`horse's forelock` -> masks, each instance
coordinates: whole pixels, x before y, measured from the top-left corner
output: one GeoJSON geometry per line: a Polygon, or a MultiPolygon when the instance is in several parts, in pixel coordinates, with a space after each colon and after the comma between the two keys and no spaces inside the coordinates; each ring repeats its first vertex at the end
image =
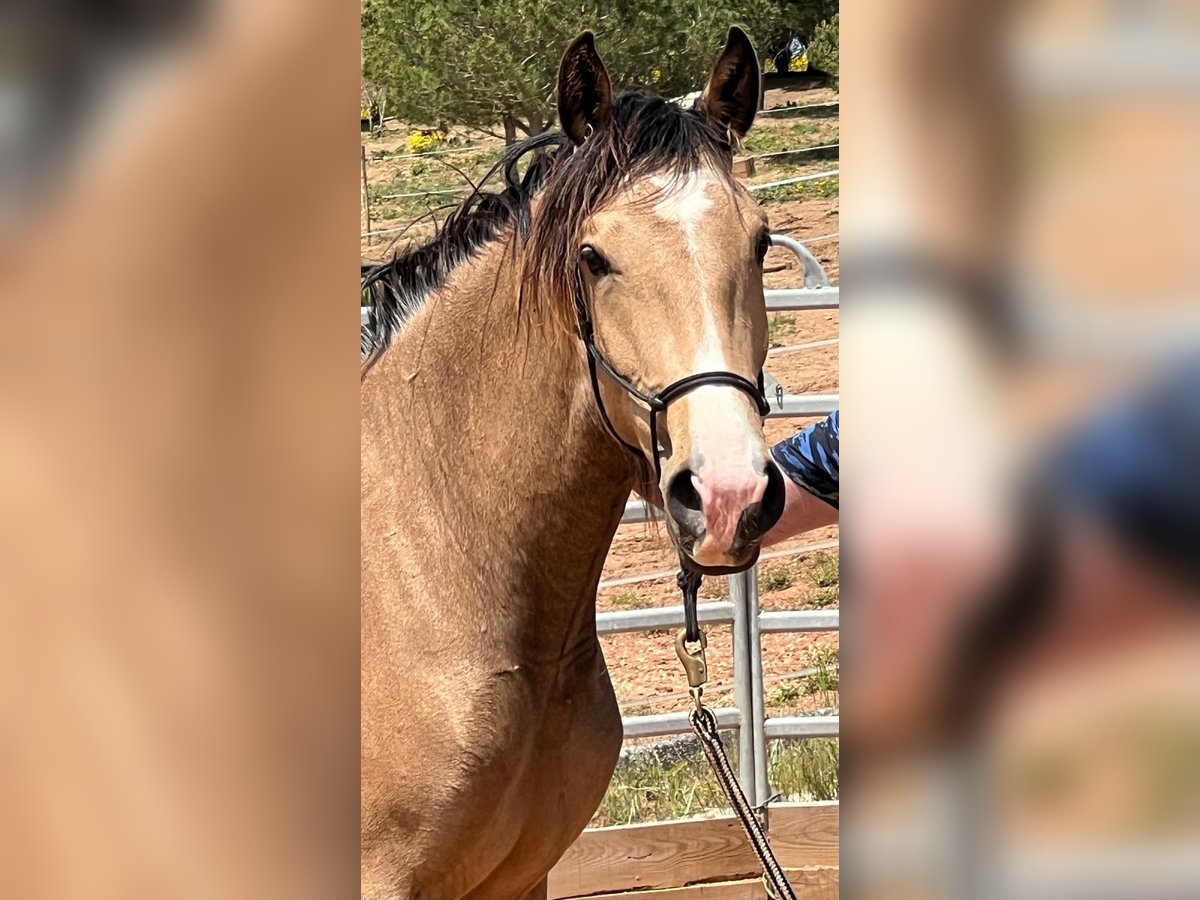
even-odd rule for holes
{"type": "Polygon", "coordinates": [[[586,221],[633,182],[654,175],[666,175],[669,182],[705,165],[732,178],[730,145],[699,114],[663,98],[627,92],[616,99],[611,120],[572,153],[563,155],[545,180],[524,249],[526,264],[521,293],[538,311],[573,330],[578,248],[586,221]]]}

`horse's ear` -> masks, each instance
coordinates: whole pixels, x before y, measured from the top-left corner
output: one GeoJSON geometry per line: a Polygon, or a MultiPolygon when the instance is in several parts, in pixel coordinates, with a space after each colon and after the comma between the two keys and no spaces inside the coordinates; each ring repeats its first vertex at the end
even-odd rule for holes
{"type": "Polygon", "coordinates": [[[706,118],[723,134],[728,132],[732,143],[739,141],[750,129],[759,106],[761,89],[761,72],[755,49],[744,31],[736,26],[731,26],[727,36],[726,44],[715,64],[707,84],[696,104],[697,111],[706,118]]]}
{"type": "Polygon", "coordinates": [[[596,50],[593,32],[583,31],[569,46],[560,64],[558,80],[558,113],[563,130],[575,144],[582,144],[591,132],[604,126],[610,120],[612,109],[612,89],[608,74],[596,50]]]}

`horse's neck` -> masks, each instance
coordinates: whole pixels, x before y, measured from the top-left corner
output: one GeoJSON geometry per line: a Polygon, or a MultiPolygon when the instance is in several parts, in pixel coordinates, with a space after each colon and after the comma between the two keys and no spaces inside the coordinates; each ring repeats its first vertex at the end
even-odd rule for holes
{"type": "Polygon", "coordinates": [[[390,408],[372,417],[396,434],[396,463],[404,472],[396,483],[414,495],[400,499],[401,507],[428,520],[421,527],[439,529],[445,546],[475,569],[484,619],[506,619],[495,625],[526,630],[532,621],[549,646],[591,630],[594,587],[630,487],[630,461],[599,425],[580,345],[553,325],[539,325],[518,314],[517,277],[507,255],[496,245],[456,271],[404,331],[367,379],[378,383],[376,402],[390,408]]]}

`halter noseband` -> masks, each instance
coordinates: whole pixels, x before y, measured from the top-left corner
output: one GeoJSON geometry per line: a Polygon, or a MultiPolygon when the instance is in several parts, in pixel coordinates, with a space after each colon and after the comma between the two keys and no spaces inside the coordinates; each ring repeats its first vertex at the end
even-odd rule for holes
{"type": "Polygon", "coordinates": [[[652,393],[646,393],[633,384],[631,380],[620,374],[596,345],[594,324],[588,309],[581,279],[577,273],[576,305],[581,338],[587,351],[590,379],[596,403],[606,428],[618,442],[640,459],[643,451],[622,438],[615,428],[606,410],[600,390],[597,363],[625,391],[645,404],[649,411],[650,444],[652,449],[656,484],[661,482],[661,456],[658,441],[657,416],[666,410],[671,402],[700,387],[707,385],[718,385],[736,388],[751,397],[761,415],[765,417],[770,408],[765,396],[763,372],[759,372],[757,383],[733,372],[717,371],[689,374],[652,393]]]}

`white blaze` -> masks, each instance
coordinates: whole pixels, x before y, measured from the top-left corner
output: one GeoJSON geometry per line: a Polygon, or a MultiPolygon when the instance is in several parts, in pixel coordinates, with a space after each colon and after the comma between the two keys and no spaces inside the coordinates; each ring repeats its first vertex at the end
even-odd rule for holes
{"type": "MultiPolygon", "coordinates": [[[[748,415],[748,399],[737,388],[707,384],[686,394],[679,402],[687,403],[692,445],[700,460],[693,481],[704,503],[707,537],[694,551],[700,564],[718,564],[732,541],[741,512],[761,497],[765,478],[755,471],[755,461],[762,456],[763,440],[752,413],[748,415]]],[[[690,272],[695,298],[694,311],[702,330],[688,373],[731,371],[712,306],[702,258],[701,223],[714,206],[710,190],[725,189],[709,171],[697,170],[675,179],[657,176],[653,183],[665,192],[653,208],[657,216],[681,230],[688,259],[678,268],[683,278],[690,272]]]]}

